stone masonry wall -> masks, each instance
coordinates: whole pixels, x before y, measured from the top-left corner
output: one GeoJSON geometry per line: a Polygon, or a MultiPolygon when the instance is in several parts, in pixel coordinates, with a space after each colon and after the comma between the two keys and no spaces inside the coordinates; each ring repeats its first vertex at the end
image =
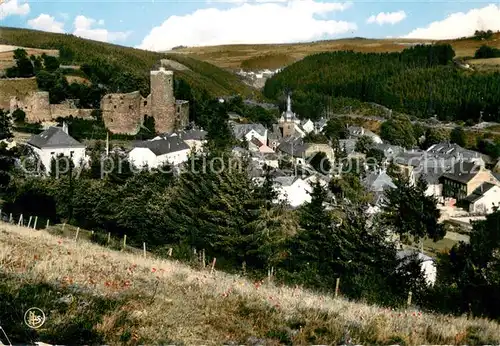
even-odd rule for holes
{"type": "Polygon", "coordinates": [[[151,115],[155,120],[156,131],[160,133],[173,132],[176,127],[176,116],[175,101],[173,91],[173,72],[161,68],[157,71],[151,71],[150,79],[151,87],[151,115]]]}
{"type": "Polygon", "coordinates": [[[186,127],[188,125],[189,121],[189,101],[180,100],[176,100],[176,117],[177,115],[176,124],[176,128],[178,129],[182,129],[186,127]]]}
{"type": "Polygon", "coordinates": [[[101,103],[102,116],[106,127],[113,133],[136,134],[143,122],[144,116],[143,112],[146,106],[144,104],[145,99],[140,95],[139,91],[126,94],[107,94],[102,98],[101,103]]]}
{"type": "Polygon", "coordinates": [[[12,113],[17,109],[22,109],[26,114],[26,122],[40,122],[53,120],[52,119],[49,98],[49,93],[43,91],[41,92],[37,92],[31,93],[23,99],[16,97],[12,97],[10,103],[10,113],[12,113]]]}

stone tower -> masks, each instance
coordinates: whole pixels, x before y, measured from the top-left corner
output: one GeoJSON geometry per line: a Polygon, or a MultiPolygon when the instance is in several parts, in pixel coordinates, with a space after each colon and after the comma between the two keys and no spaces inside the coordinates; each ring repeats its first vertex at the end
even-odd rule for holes
{"type": "Polygon", "coordinates": [[[160,133],[173,132],[176,127],[176,118],[177,118],[175,105],[173,71],[168,71],[164,68],[160,66],[159,70],[152,70],[150,73],[151,103],[150,107],[151,113],[150,115],[155,119],[155,123],[156,131],[160,133]]]}

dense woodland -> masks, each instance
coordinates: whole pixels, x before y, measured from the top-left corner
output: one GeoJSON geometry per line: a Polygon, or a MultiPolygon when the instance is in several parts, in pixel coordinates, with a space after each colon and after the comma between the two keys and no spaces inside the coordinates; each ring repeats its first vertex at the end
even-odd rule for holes
{"type": "Polygon", "coordinates": [[[481,116],[483,121],[500,121],[500,73],[482,73],[465,71],[456,67],[452,62],[455,55],[451,45],[428,45],[409,48],[399,53],[371,53],[339,52],[323,53],[310,56],[288,67],[268,80],[264,89],[265,96],[277,100],[281,99],[285,90],[294,92],[294,109],[304,117],[316,118],[327,110],[332,98],[339,97],[349,97],[364,101],[379,103],[396,111],[424,118],[435,116],[444,120],[479,120],[481,116]]]}

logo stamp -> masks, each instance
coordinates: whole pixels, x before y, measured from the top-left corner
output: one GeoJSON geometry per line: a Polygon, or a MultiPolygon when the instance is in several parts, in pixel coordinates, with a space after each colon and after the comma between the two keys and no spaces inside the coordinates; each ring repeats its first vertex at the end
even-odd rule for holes
{"type": "Polygon", "coordinates": [[[24,317],[24,321],[25,323],[29,328],[36,329],[40,328],[45,322],[46,318],[44,312],[40,309],[36,307],[32,307],[25,312],[24,317]]]}

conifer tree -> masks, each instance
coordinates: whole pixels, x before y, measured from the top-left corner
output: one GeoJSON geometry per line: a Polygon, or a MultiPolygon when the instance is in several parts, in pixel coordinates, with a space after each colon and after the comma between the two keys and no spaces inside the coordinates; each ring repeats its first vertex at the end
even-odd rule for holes
{"type": "Polygon", "coordinates": [[[408,241],[410,236],[417,240],[427,237],[436,241],[442,239],[446,232],[443,225],[438,223],[440,212],[436,207],[437,201],[433,196],[426,196],[427,182],[421,177],[413,187],[407,179],[401,178],[394,181],[396,188],[386,190],[382,210],[382,221],[384,225],[400,236],[401,240],[408,241]]]}

